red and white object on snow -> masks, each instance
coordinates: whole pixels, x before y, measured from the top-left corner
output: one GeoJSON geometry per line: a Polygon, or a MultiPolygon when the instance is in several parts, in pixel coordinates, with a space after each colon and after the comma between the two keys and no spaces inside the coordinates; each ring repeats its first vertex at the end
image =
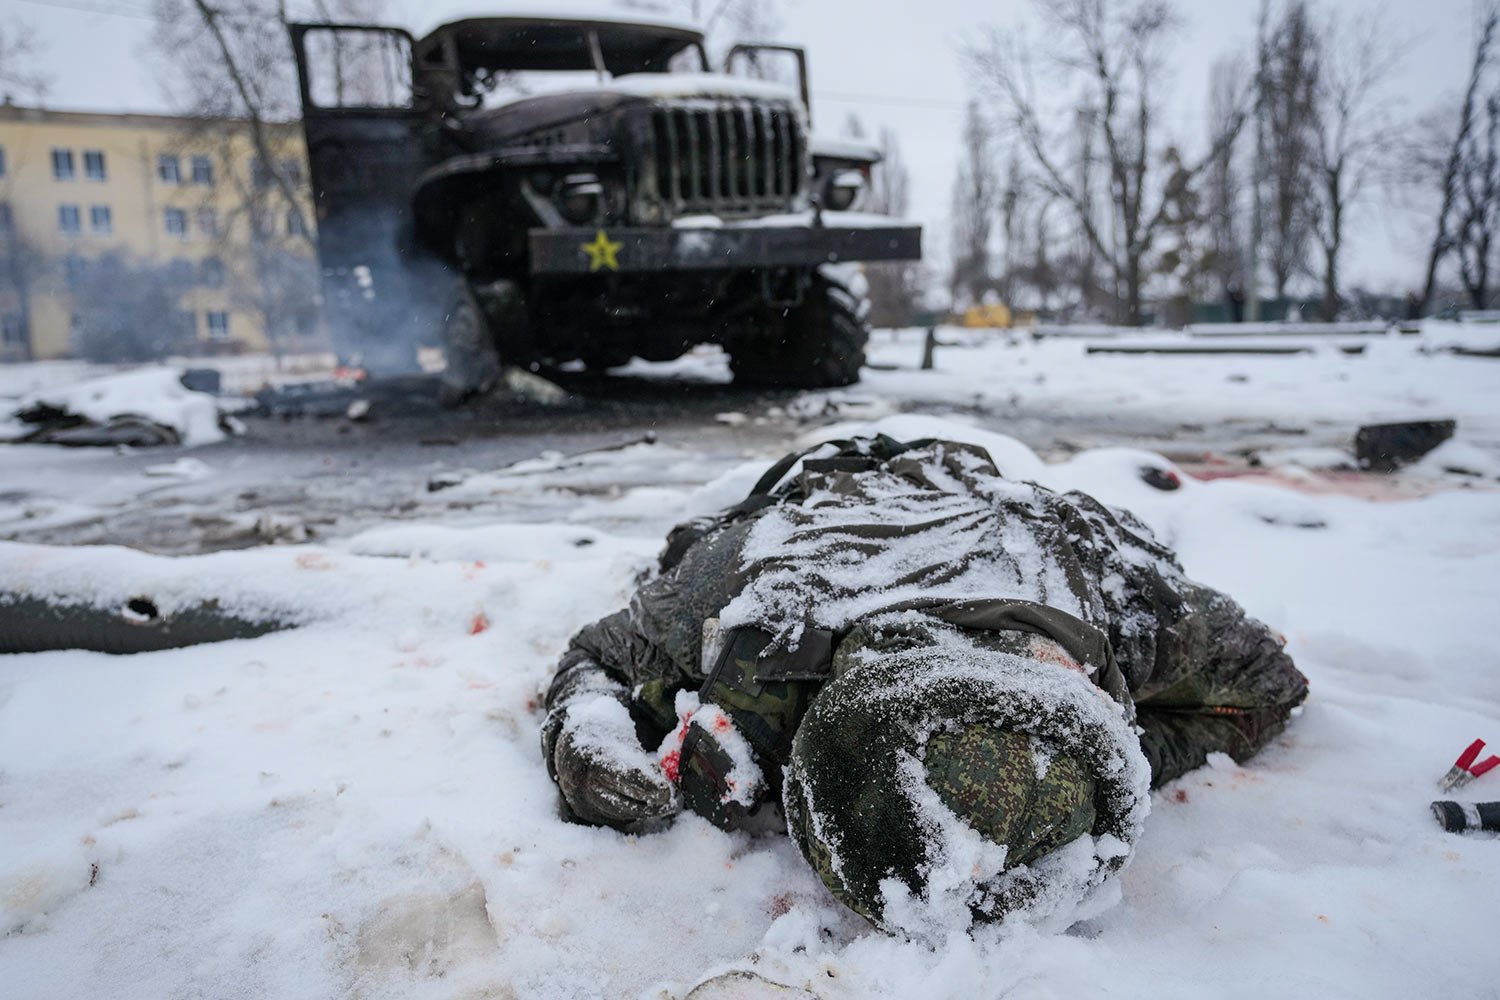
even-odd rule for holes
{"type": "Polygon", "coordinates": [[[1474,763],[1486,745],[1482,739],[1475,739],[1460,755],[1453,766],[1439,782],[1440,788],[1446,792],[1462,787],[1470,781],[1483,775],[1500,764],[1500,756],[1492,755],[1481,762],[1474,763]]]}

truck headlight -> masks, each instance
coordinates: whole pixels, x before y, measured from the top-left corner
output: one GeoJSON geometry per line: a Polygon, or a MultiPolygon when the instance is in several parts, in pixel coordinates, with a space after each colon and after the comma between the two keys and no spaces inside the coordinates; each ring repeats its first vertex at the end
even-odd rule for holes
{"type": "Polygon", "coordinates": [[[556,197],[559,210],[568,221],[580,224],[590,222],[597,218],[605,190],[597,175],[590,173],[571,174],[563,179],[556,197]]]}
{"type": "Polygon", "coordinates": [[[842,170],[832,175],[824,185],[823,199],[825,207],[833,211],[840,212],[849,210],[855,203],[865,186],[865,178],[861,171],[855,170],[842,170]]]}

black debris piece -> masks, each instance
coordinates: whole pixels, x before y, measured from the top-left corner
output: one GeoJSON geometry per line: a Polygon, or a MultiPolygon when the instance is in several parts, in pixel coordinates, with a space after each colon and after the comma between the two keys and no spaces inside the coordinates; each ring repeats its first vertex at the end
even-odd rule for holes
{"type": "Polygon", "coordinates": [[[1456,430],[1456,420],[1432,420],[1366,425],[1359,428],[1355,438],[1355,456],[1361,469],[1383,472],[1391,472],[1410,462],[1416,461],[1453,437],[1456,430]]]}

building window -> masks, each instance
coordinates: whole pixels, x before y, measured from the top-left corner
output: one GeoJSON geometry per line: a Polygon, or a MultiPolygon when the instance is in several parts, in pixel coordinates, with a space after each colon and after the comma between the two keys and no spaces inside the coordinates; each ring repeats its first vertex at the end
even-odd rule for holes
{"type": "Polygon", "coordinates": [[[26,341],[24,324],[20,313],[7,313],[0,317],[0,343],[7,347],[23,347],[26,341]]]}
{"type": "Polygon", "coordinates": [[[91,232],[95,235],[112,235],[112,214],[110,206],[104,205],[93,205],[90,209],[90,224],[91,232]]]}
{"type": "Polygon", "coordinates": [[[105,152],[98,150],[85,150],[83,156],[86,178],[92,181],[102,182],[106,180],[105,152]]]}
{"type": "Polygon", "coordinates": [[[158,178],[162,183],[175,185],[181,183],[181,175],[180,162],[178,156],[167,154],[159,154],[157,168],[158,178]]]}
{"type": "Polygon", "coordinates": [[[72,181],[75,176],[75,168],[73,151],[69,149],[59,149],[55,148],[51,152],[53,176],[56,180],[65,181],[72,181]]]}
{"type": "Polygon", "coordinates": [[[222,263],[217,257],[208,257],[201,262],[201,284],[206,287],[212,289],[222,288],[225,282],[225,271],[222,263]]]}
{"type": "Polygon", "coordinates": [[[207,208],[197,210],[196,216],[197,226],[201,235],[208,238],[213,238],[219,236],[219,222],[216,210],[207,208]]]}
{"type": "Polygon", "coordinates": [[[65,235],[78,235],[82,232],[81,219],[81,214],[79,206],[70,204],[66,204],[58,206],[58,224],[59,232],[65,235]]]}
{"type": "Polygon", "coordinates": [[[188,233],[186,211],[176,208],[165,208],[164,213],[164,228],[167,235],[183,240],[187,239],[188,233]]]}
{"type": "Polygon", "coordinates": [[[299,209],[288,209],[286,220],[287,234],[292,237],[304,237],[308,235],[304,216],[299,209]]]}
{"type": "Polygon", "coordinates": [[[229,317],[227,311],[210,311],[205,314],[206,326],[209,339],[215,341],[227,341],[229,337],[229,317]]]}
{"type": "Polygon", "coordinates": [[[13,218],[11,206],[9,202],[0,202],[0,234],[9,234],[13,227],[13,218]]]}
{"type": "Polygon", "coordinates": [[[214,170],[212,158],[200,155],[191,157],[191,179],[193,184],[207,186],[214,184],[214,170]]]}
{"type": "Polygon", "coordinates": [[[0,178],[3,178],[6,174],[6,163],[5,150],[3,146],[0,146],[0,178]]]}

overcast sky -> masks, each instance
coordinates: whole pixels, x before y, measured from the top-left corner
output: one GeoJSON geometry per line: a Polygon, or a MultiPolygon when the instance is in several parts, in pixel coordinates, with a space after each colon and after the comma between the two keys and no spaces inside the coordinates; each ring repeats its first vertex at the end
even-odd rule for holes
{"type": "MultiPolygon", "coordinates": [[[[817,131],[839,134],[850,111],[858,114],[872,132],[887,126],[896,132],[913,178],[913,215],[930,227],[930,258],[946,259],[949,194],[958,154],[962,108],[970,87],[959,51],[986,25],[1007,26],[1022,22],[1031,5],[1024,0],[777,0],[785,39],[809,48],[817,131]]],[[[32,25],[45,48],[39,66],[52,77],[48,104],[61,108],[116,110],[171,110],[156,81],[149,45],[151,0],[0,0],[0,21],[32,25]]],[[[1400,117],[1428,109],[1444,99],[1459,100],[1473,38],[1473,0],[1322,0],[1323,8],[1356,21],[1379,18],[1406,49],[1383,98],[1400,117]]],[[[1178,0],[1184,19],[1173,62],[1171,125],[1190,149],[1201,141],[1209,64],[1222,52],[1251,49],[1258,0],[1178,0]]],[[[1386,203],[1377,193],[1356,217],[1348,279],[1353,283],[1409,288],[1420,279],[1425,231],[1414,216],[1386,203]]],[[[450,10],[554,9],[547,0],[479,4],[472,0],[389,0],[395,22],[421,29],[450,10]]]]}

